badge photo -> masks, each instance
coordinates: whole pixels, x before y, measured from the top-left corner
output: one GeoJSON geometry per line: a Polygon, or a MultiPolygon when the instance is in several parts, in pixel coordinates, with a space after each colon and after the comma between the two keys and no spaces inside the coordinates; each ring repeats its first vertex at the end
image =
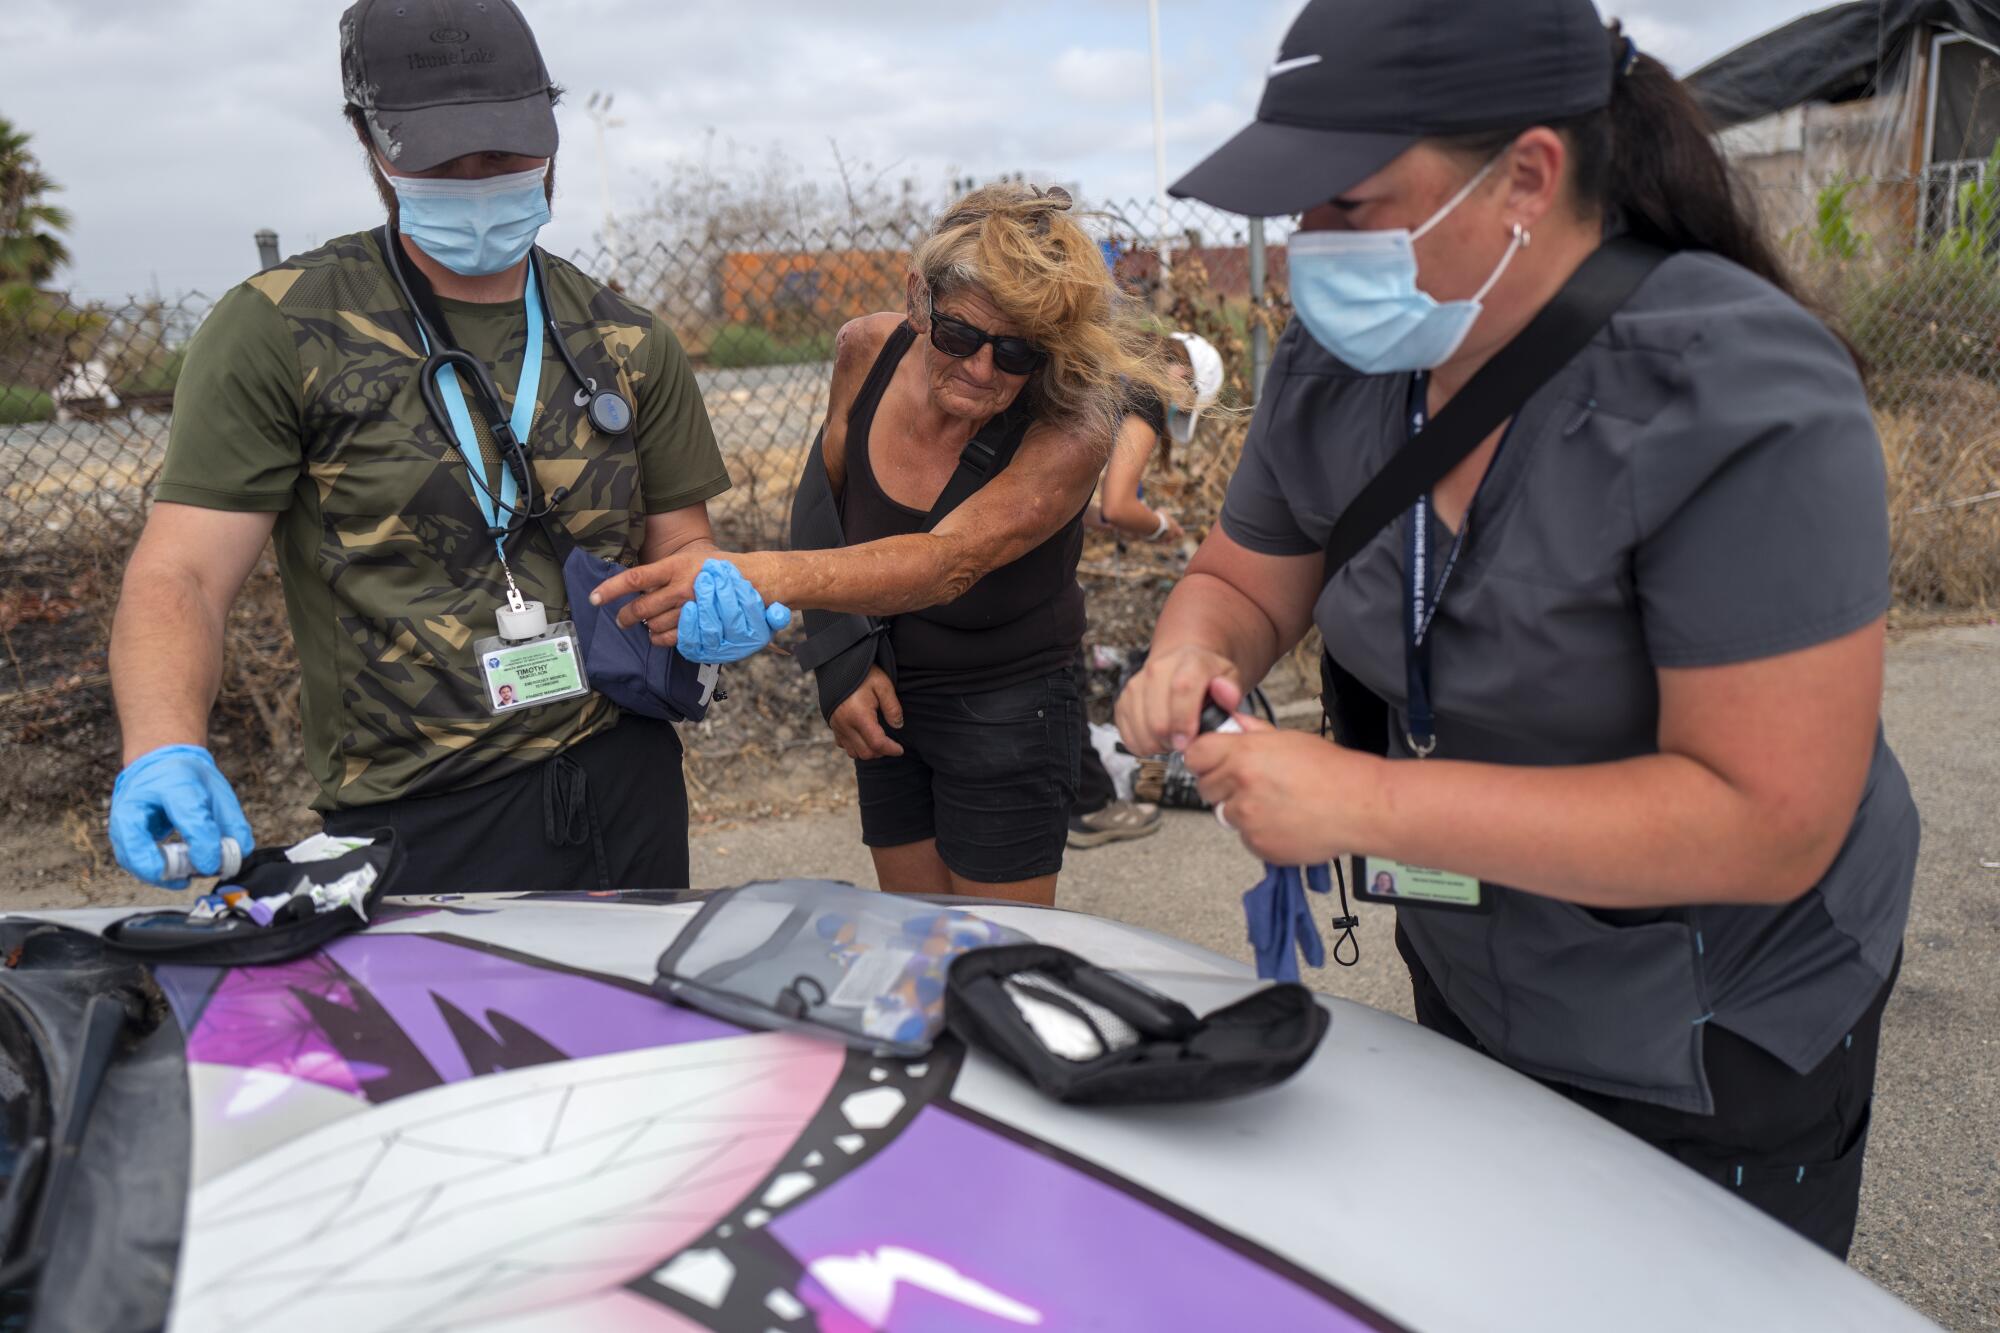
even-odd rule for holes
{"type": "Polygon", "coordinates": [[[1382,858],[1356,857],[1355,896],[1364,901],[1400,906],[1486,913],[1492,911],[1492,899],[1478,878],[1430,868],[1414,866],[1382,858]]]}

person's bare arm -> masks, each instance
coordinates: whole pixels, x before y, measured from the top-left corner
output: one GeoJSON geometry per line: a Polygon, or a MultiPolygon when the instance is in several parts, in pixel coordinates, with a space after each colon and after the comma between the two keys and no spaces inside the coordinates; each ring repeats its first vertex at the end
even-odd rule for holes
{"type": "Polygon", "coordinates": [[[174,744],[206,745],[209,714],[221,684],[224,620],[270,536],[276,513],[219,511],[172,503],[158,503],[151,514],[127,566],[112,630],[110,666],[125,763],[162,746],[174,744]]]}
{"type": "MultiPolygon", "coordinates": [[[[928,532],[892,537],[833,550],[741,553],[729,557],[767,602],[791,607],[888,616],[952,601],[990,571],[1012,562],[1050,537],[1083,509],[1102,463],[1101,452],[1061,430],[1032,428],[1010,465],[928,532]]],[[[594,595],[602,602],[633,592],[641,593],[620,610],[620,623],[671,618],[690,597],[698,562],[679,558],[641,567],[610,579],[594,595]]]]}
{"type": "Polygon", "coordinates": [[[717,549],[705,503],[698,503],[675,510],[646,516],[641,561],[648,563],[684,552],[717,553],[717,549]]]}
{"type": "Polygon", "coordinates": [[[1104,523],[1131,537],[1150,540],[1161,528],[1161,517],[1167,517],[1169,533],[1178,527],[1171,519],[1144,503],[1139,494],[1144,474],[1158,443],[1158,436],[1149,422],[1139,416],[1127,416],[1123,422],[1104,474],[1100,510],[1104,523]]]}
{"type": "Polygon", "coordinates": [[[1281,655],[1297,644],[1311,627],[1312,610],[1321,587],[1321,557],[1261,555],[1237,543],[1218,525],[1209,533],[1162,609],[1145,668],[1128,683],[1117,704],[1117,722],[1125,743],[1134,753],[1147,754],[1183,749],[1191,738],[1211,681],[1221,676],[1247,687],[1257,684],[1281,655]]]}
{"type": "Polygon", "coordinates": [[[927,532],[881,539],[832,551],[761,553],[746,556],[743,570],[766,597],[792,606],[886,616],[953,601],[989,572],[1011,563],[1050,538],[1081,511],[1093,489],[1102,456],[1086,442],[1056,429],[1032,429],[1009,466],[927,532]]]}
{"type": "Polygon", "coordinates": [[[832,492],[838,497],[844,485],[847,417],[885,343],[905,318],[897,312],[883,312],[850,320],[836,333],[834,367],[829,387],[828,410],[823,427],[822,455],[832,492]]]}
{"type": "Polygon", "coordinates": [[[1201,737],[1186,756],[1210,801],[1221,801],[1251,850],[1280,863],[1307,863],[1352,850],[1432,866],[1589,906],[1631,908],[1709,902],[1781,904],[1802,896],[1825,875],[1848,834],[1873,756],[1882,693],[1884,628],[1880,620],[1839,639],[1789,654],[1735,665],[1657,671],[1660,691],[1659,753],[1616,762],[1581,766],[1541,767],[1445,761],[1395,762],[1344,750],[1311,736],[1253,727],[1251,735],[1201,737]]]}

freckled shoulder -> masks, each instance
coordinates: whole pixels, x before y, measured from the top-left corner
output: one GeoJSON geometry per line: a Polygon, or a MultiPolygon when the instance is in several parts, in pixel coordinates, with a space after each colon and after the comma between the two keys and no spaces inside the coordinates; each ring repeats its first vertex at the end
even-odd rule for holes
{"type": "Polygon", "coordinates": [[[851,402],[886,342],[897,327],[905,321],[901,312],[881,312],[852,320],[843,325],[836,334],[834,362],[834,395],[836,400],[843,398],[851,402]]]}
{"type": "Polygon", "coordinates": [[[847,415],[882,348],[905,317],[901,312],[890,311],[859,317],[844,324],[835,335],[834,364],[825,429],[824,455],[830,478],[837,491],[844,475],[844,458],[847,415]]]}
{"type": "Polygon", "coordinates": [[[1088,436],[1072,426],[1048,422],[1035,422],[1025,434],[1017,457],[1042,474],[1062,478],[1066,485],[1071,478],[1088,478],[1092,485],[1109,458],[1114,440],[1088,436]]]}

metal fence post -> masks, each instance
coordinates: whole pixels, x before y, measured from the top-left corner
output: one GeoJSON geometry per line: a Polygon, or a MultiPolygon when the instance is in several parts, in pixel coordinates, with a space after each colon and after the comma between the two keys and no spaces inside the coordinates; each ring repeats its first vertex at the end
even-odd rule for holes
{"type": "Polygon", "coordinates": [[[1254,323],[1250,331],[1252,366],[1251,388],[1253,404],[1260,400],[1270,356],[1269,333],[1261,317],[1267,280],[1264,218],[1259,217],[1248,218],[1248,263],[1250,292],[1254,323]]]}
{"type": "Polygon", "coordinates": [[[277,233],[269,228],[258,230],[253,236],[258,251],[260,272],[275,268],[281,261],[277,233]]]}

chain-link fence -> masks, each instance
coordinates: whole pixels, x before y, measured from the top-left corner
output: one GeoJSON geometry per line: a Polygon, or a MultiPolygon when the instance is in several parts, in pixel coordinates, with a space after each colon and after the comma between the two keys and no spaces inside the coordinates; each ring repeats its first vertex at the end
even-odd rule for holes
{"type": "MultiPolygon", "coordinates": [[[[1753,192],[1796,272],[1868,360],[1892,462],[1921,452],[1924,477],[1902,514],[1946,534],[2000,512],[1992,437],[2000,417],[2000,174],[1988,161],[1944,164],[1916,177],[1862,181],[1757,183],[1753,192]]],[[[736,488],[715,507],[732,536],[748,544],[780,541],[788,496],[825,407],[834,334],[850,318],[903,305],[905,261],[925,222],[910,217],[867,225],[747,232],[636,244],[576,257],[581,265],[656,311],[687,347],[736,488]]],[[[0,560],[10,564],[65,543],[76,528],[137,517],[164,447],[175,381],[188,338],[212,302],[193,294],[113,306],[45,296],[27,309],[0,313],[0,560]]],[[[1271,223],[1259,255],[1252,223],[1190,203],[1147,200],[1095,205],[1088,216],[1119,279],[1173,321],[1200,325],[1232,365],[1239,402],[1254,397],[1256,352],[1270,342],[1272,313],[1253,296],[1285,289],[1284,224],[1271,223]]],[[[2000,595],[1991,585],[1930,577],[1902,589],[1911,600],[1977,604],[2000,595]]]]}
{"type": "MultiPolygon", "coordinates": [[[[693,358],[710,418],[735,484],[731,493],[710,506],[729,535],[750,544],[781,542],[786,508],[806,451],[825,414],[835,334],[851,318],[904,307],[908,255],[924,233],[927,220],[908,217],[894,222],[647,244],[576,257],[580,265],[659,313],[693,358]]],[[[1097,205],[1087,218],[1120,282],[1167,314],[1174,269],[1198,269],[1202,295],[1215,323],[1243,348],[1246,395],[1253,328],[1253,245],[1251,224],[1196,203],[1097,205]]],[[[1282,291],[1284,271],[1282,240],[1267,241],[1264,283],[1282,291]]]]}
{"type": "Polygon", "coordinates": [[[1896,594],[1904,606],[1962,608],[2000,604],[2000,171],[1992,161],[1944,162],[1918,174],[1762,183],[1753,189],[1764,219],[1806,294],[1851,343],[1864,365],[1887,461],[1896,594]]]}
{"type": "MultiPolygon", "coordinates": [[[[906,258],[926,224],[905,221],[634,245],[576,256],[578,264],[657,312],[687,348],[736,487],[716,508],[746,541],[777,541],[803,454],[824,414],[834,336],[843,323],[860,315],[903,307],[906,258]]],[[[54,295],[15,315],[0,314],[0,558],[19,558],[64,538],[80,522],[137,516],[164,449],[174,386],[188,338],[213,301],[192,292],[169,300],[79,304],[54,295]]],[[[1216,317],[1250,355],[1253,258],[1249,224],[1192,203],[1101,206],[1089,218],[1121,280],[1163,308],[1173,268],[1199,266],[1216,317]]],[[[1282,236],[1273,236],[1266,279],[1283,290],[1282,236]]]]}
{"type": "Polygon", "coordinates": [[[15,558],[60,541],[78,524],[130,516],[144,506],[146,489],[163,451],[174,388],[187,340],[212,303],[205,295],[189,294],[170,300],[135,301],[117,306],[78,303],[46,294],[19,311],[0,313],[0,552],[15,558]]]}
{"type": "MultiPolygon", "coordinates": [[[[1753,188],[1762,212],[1806,292],[1848,336],[1867,363],[1888,465],[1897,599],[1906,606],[1989,607],[2000,602],[2000,168],[1964,162],[1905,179],[1821,182],[1761,179],[1753,188]]],[[[10,679],[0,684],[0,737],[87,748],[100,767],[110,742],[103,652],[119,574],[164,450],[175,381],[189,338],[211,301],[194,295],[109,306],[44,297],[26,310],[0,311],[0,641],[10,679]]],[[[686,346],[736,487],[712,506],[724,544],[740,548],[781,543],[791,491],[826,404],[834,335],[849,318],[903,307],[906,259],[925,223],[912,217],[862,226],[747,229],[687,240],[668,233],[577,260],[657,312],[686,346]]],[[[1226,404],[1254,402],[1258,363],[1286,318],[1284,223],[1264,228],[1193,205],[1147,201],[1096,208],[1088,215],[1114,273],[1170,326],[1199,332],[1217,347],[1229,372],[1226,404]]],[[[296,680],[272,570],[263,569],[234,648],[224,703],[273,746],[292,732],[296,680]]],[[[1170,469],[1148,477],[1148,493],[1197,533],[1213,513],[1241,446],[1246,413],[1210,414],[1192,448],[1176,449],[1170,469]]],[[[1137,553],[1087,556],[1094,618],[1136,642],[1171,579],[1137,553]],[[1146,593],[1119,601],[1119,587],[1146,593]]],[[[807,714],[772,726],[817,734],[807,714]]]]}
{"type": "MultiPolygon", "coordinates": [[[[117,758],[104,655],[122,566],[144,515],[148,491],[164,454],[176,379],[188,341],[213,299],[193,292],[175,299],[85,304],[45,295],[26,311],[0,312],[0,649],[0,741],[11,755],[0,767],[0,809],[102,797],[117,758]]],[[[575,258],[580,265],[656,311],[686,346],[735,487],[710,506],[725,544],[740,548],[781,543],[794,480],[825,410],[834,335],[849,318],[903,307],[906,259],[926,222],[913,218],[861,226],[748,229],[698,240],[661,237],[575,258]]],[[[1254,352],[1284,319],[1282,239],[1273,239],[1264,285],[1277,295],[1269,308],[1254,302],[1251,232],[1244,222],[1196,206],[1143,204],[1092,211],[1089,223],[1121,280],[1151,303],[1164,323],[1202,333],[1220,350],[1231,374],[1224,400],[1241,405],[1252,398],[1254,352]]],[[[255,573],[229,624],[224,686],[214,725],[215,743],[280,806],[302,784],[296,752],[297,674],[274,570],[268,559],[255,573]]],[[[690,781],[740,789],[773,752],[819,740],[819,724],[797,672],[768,665],[757,689],[736,692],[746,703],[691,737],[690,781]]],[[[1235,458],[1245,416],[1211,413],[1194,447],[1177,449],[1171,474],[1148,477],[1149,494],[1176,505],[1192,529],[1214,508],[1235,458]]],[[[1139,551],[1097,553],[1086,561],[1095,617],[1120,642],[1137,644],[1172,576],[1139,551]]],[[[702,787],[709,810],[719,793],[702,787]]]]}

